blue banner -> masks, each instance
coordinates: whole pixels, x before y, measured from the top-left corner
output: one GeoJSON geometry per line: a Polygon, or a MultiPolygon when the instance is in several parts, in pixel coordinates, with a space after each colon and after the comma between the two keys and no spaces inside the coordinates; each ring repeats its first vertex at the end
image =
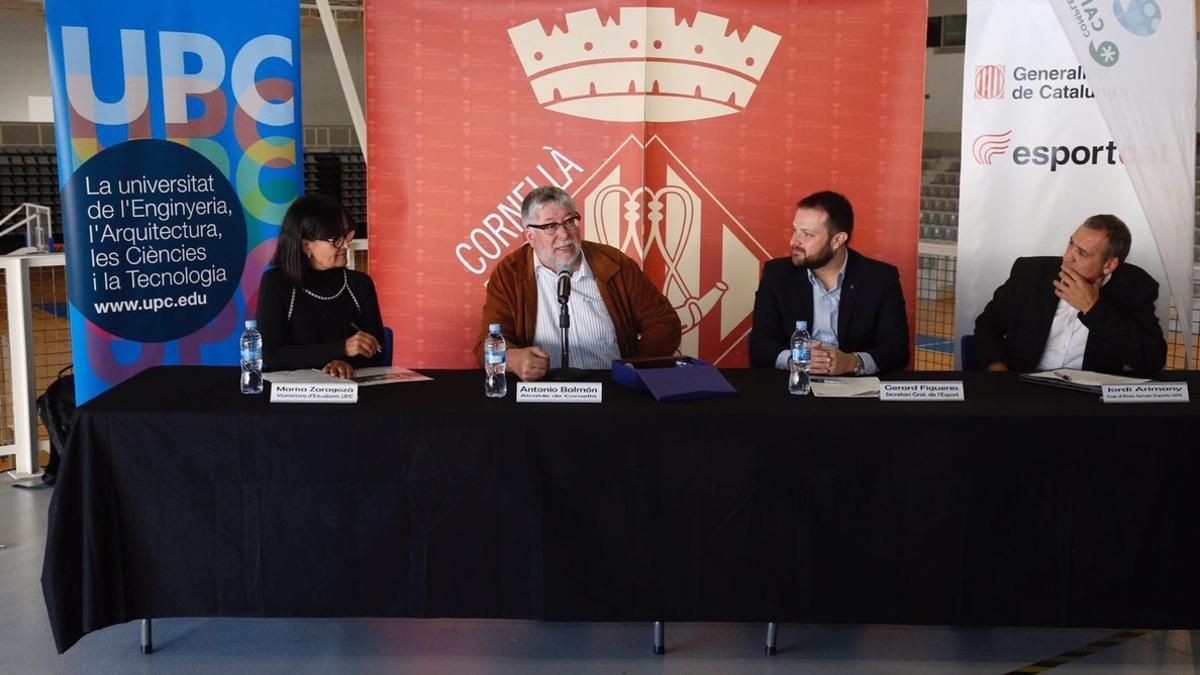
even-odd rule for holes
{"type": "Polygon", "coordinates": [[[254,316],[259,280],[274,251],[280,223],[288,204],[302,192],[299,15],[294,1],[176,3],[142,0],[103,4],[78,0],[45,0],[63,217],[70,319],[77,400],[82,403],[145,368],[165,364],[236,364],[243,318],[254,316]]]}

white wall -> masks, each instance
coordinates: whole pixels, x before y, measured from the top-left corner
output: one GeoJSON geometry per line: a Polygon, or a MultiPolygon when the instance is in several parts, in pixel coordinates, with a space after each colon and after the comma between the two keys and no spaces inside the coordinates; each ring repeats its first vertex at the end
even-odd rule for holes
{"type": "MultiPolygon", "coordinates": [[[[0,10],[0,122],[30,122],[27,96],[50,96],[48,52],[44,15],[30,11],[0,10]]],[[[306,126],[349,126],[351,122],[323,29],[318,25],[303,27],[301,31],[301,57],[303,104],[303,121],[306,126]]],[[[339,30],[360,99],[365,95],[363,31],[361,26],[339,30]]]]}
{"type": "Polygon", "coordinates": [[[928,12],[930,16],[961,15],[967,13],[967,0],[929,0],[928,12]]]}
{"type": "Polygon", "coordinates": [[[28,111],[28,96],[50,96],[48,53],[44,15],[29,11],[0,10],[0,121],[13,122],[30,122],[28,111]]]}
{"type": "MultiPolygon", "coordinates": [[[[319,26],[305,27],[301,29],[302,92],[303,121],[305,126],[350,126],[352,122],[323,29],[319,26]]],[[[338,30],[361,105],[365,107],[365,65],[363,30],[360,26],[338,30]]]]}
{"type": "MultiPolygon", "coordinates": [[[[959,133],[961,128],[962,102],[962,72],[965,56],[960,52],[936,53],[940,50],[928,49],[926,55],[926,69],[924,127],[925,133],[959,133]]],[[[968,0],[929,0],[929,16],[966,15],[968,0]]]]}
{"type": "Polygon", "coordinates": [[[927,51],[926,66],[924,132],[952,132],[957,133],[961,130],[964,54],[960,52],[954,53],[934,53],[938,50],[931,49],[927,51]]]}

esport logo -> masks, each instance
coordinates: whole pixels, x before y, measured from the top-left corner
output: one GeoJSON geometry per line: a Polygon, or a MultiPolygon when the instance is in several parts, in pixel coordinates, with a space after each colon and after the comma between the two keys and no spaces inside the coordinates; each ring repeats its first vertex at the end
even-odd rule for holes
{"type": "Polygon", "coordinates": [[[982,134],[975,139],[972,146],[972,151],[975,161],[981,165],[991,165],[995,157],[1002,155],[1008,150],[1012,129],[998,133],[988,133],[982,134]]]}
{"type": "Polygon", "coordinates": [[[1011,145],[1012,149],[1011,158],[1012,164],[1023,166],[1048,167],[1051,174],[1066,166],[1084,166],[1115,165],[1123,162],[1114,141],[1109,140],[1102,144],[1058,145],[1012,145],[1012,129],[997,133],[985,133],[978,136],[972,144],[972,153],[976,162],[980,165],[990,166],[1007,153],[1011,145]]]}

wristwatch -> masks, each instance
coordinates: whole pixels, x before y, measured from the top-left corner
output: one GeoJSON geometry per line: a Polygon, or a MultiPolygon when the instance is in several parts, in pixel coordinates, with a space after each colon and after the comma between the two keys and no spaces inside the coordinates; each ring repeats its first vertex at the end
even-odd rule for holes
{"type": "Polygon", "coordinates": [[[854,376],[861,376],[866,374],[866,369],[865,364],[860,354],[854,351],[853,355],[856,361],[856,365],[854,371],[854,376]]]}

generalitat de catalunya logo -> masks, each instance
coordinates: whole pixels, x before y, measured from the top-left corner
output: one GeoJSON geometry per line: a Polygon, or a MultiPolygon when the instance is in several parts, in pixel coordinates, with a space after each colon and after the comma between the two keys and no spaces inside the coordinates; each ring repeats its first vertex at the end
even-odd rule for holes
{"type": "Polygon", "coordinates": [[[1000,99],[1004,97],[1005,75],[1005,65],[988,64],[976,66],[975,73],[974,91],[976,99],[1000,99]]]}

